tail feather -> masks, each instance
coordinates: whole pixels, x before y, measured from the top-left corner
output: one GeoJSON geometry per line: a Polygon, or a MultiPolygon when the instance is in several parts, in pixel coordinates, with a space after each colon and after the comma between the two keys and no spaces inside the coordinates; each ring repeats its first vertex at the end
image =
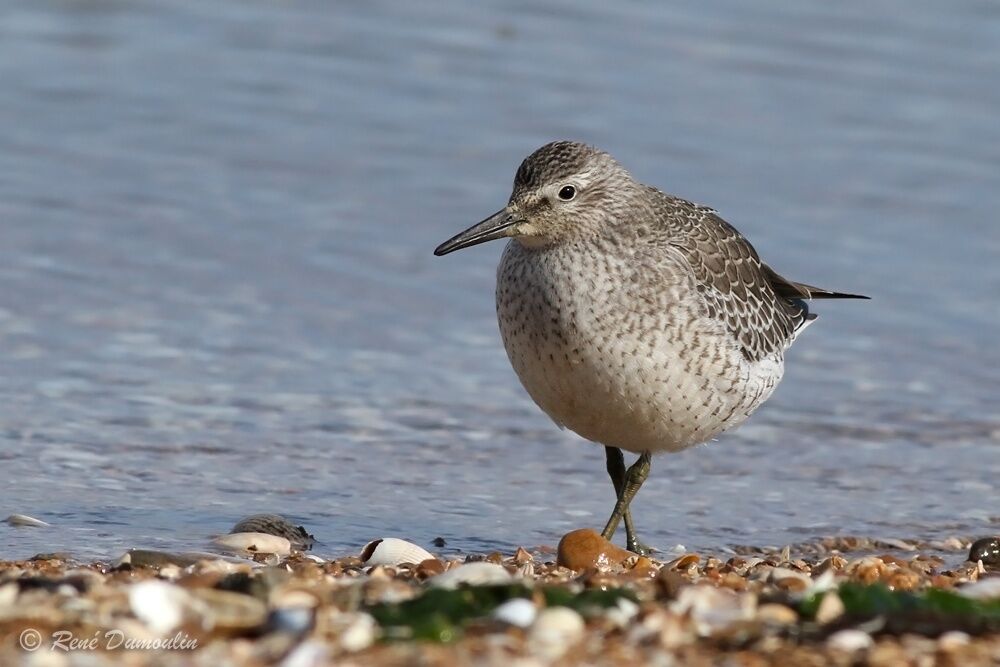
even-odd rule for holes
{"type": "Polygon", "coordinates": [[[789,280],[776,273],[775,271],[765,264],[763,268],[768,279],[776,293],[783,298],[794,299],[869,299],[870,297],[863,295],[833,291],[789,280]]]}

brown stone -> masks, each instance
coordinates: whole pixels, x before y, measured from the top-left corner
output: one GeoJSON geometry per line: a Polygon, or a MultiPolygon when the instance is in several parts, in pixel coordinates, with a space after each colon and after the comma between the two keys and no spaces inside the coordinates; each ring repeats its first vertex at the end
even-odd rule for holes
{"type": "Polygon", "coordinates": [[[656,579],[656,584],[661,596],[667,599],[675,599],[680,589],[692,582],[678,571],[662,567],[656,579]]]}
{"type": "Polygon", "coordinates": [[[624,560],[636,554],[616,546],[591,529],[578,529],[568,533],[560,540],[557,551],[557,564],[572,570],[579,571],[594,567],[605,567],[621,565],[624,560]]]}
{"type": "Polygon", "coordinates": [[[630,574],[636,577],[643,578],[651,578],[657,576],[659,569],[648,557],[640,556],[629,570],[630,574]]]}

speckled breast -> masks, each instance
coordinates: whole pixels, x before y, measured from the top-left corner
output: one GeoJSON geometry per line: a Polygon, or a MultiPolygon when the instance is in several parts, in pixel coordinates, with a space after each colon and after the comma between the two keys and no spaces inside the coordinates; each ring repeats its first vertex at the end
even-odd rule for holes
{"type": "Polygon", "coordinates": [[[706,441],[741,422],[770,395],[782,374],[781,357],[749,364],[721,323],[708,319],[684,267],[658,257],[655,262],[644,261],[642,255],[617,249],[569,244],[534,250],[512,240],[505,250],[498,269],[496,299],[500,330],[511,364],[529,395],[554,421],[595,442],[634,451],[676,451],[706,441]]]}

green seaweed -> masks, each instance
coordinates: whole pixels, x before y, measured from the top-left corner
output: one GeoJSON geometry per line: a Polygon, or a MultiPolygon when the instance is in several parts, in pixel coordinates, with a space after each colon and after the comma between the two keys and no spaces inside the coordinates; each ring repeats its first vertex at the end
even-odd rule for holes
{"type": "MultiPolygon", "coordinates": [[[[843,618],[835,624],[838,628],[879,618],[885,619],[881,631],[890,634],[899,634],[910,632],[933,635],[950,630],[960,630],[974,634],[1000,630],[1000,600],[975,600],[944,589],[930,589],[920,592],[894,591],[882,584],[865,585],[854,583],[844,583],[836,591],[844,605],[845,611],[843,618]]],[[[823,597],[826,593],[819,593],[804,600],[798,607],[803,618],[814,619],[823,597]]]]}
{"type": "MultiPolygon", "coordinates": [[[[413,599],[398,603],[381,603],[368,606],[365,610],[372,615],[383,629],[385,640],[414,639],[436,642],[449,642],[459,638],[470,623],[486,618],[501,604],[515,598],[532,598],[535,591],[522,583],[484,586],[463,586],[453,590],[432,588],[413,599]]],[[[575,593],[563,587],[552,586],[538,589],[548,606],[563,606],[571,608],[584,615],[590,615],[617,604],[620,599],[635,601],[634,593],[624,589],[597,590],[593,589],[575,593]]]]}

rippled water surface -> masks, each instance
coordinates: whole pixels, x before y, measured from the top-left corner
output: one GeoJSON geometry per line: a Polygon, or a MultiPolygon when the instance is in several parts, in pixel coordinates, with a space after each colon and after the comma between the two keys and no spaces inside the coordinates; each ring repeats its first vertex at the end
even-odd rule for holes
{"type": "Polygon", "coordinates": [[[553,543],[569,528],[602,525],[613,500],[601,449],[553,426],[527,398],[509,367],[495,325],[492,290],[500,243],[439,259],[430,254],[437,243],[502,206],[519,159],[549,139],[575,137],[609,149],[642,180],[720,209],[781,273],[807,282],[873,295],[873,301],[820,304],[821,321],[795,344],[782,387],[746,426],[706,446],[658,459],[634,509],[648,543],[715,549],[734,544],[781,544],[829,534],[930,538],[998,532],[1000,460],[1000,8],[995,2],[725,2],[708,5],[491,2],[155,2],[10,0],[0,7],[0,460],[4,476],[0,513],[27,512],[55,524],[50,530],[1,528],[3,558],[65,548],[82,556],[113,556],[130,546],[194,549],[250,511],[281,511],[305,523],[320,540],[319,553],[342,553],[384,534],[475,550],[553,543]]]}

